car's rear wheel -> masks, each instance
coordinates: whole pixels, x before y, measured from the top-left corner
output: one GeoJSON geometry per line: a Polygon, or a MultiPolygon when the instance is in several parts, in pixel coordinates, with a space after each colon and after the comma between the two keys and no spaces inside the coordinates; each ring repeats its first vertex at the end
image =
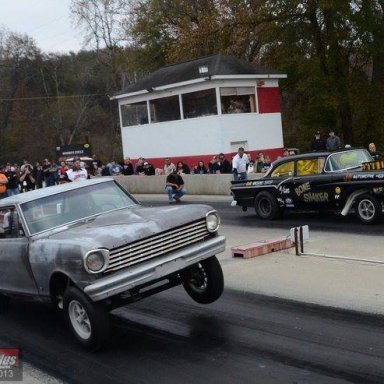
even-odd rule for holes
{"type": "Polygon", "coordinates": [[[65,292],[63,298],[63,307],[67,321],[74,335],[80,344],[87,349],[92,350],[97,350],[103,345],[109,334],[109,323],[108,314],[103,303],[92,302],[85,294],[75,287],[69,287],[65,292]]]}
{"type": "Polygon", "coordinates": [[[224,279],[222,269],[216,256],[213,256],[196,264],[185,270],[182,275],[183,287],[192,299],[201,304],[208,304],[217,300],[222,294],[224,286],[224,279]]]}
{"type": "Polygon", "coordinates": [[[373,196],[368,194],[364,194],[357,199],[356,204],[356,215],[360,221],[366,224],[373,224],[383,217],[382,210],[382,203],[373,196]]]}
{"type": "Polygon", "coordinates": [[[259,193],[256,197],[255,202],[255,209],[256,213],[261,219],[270,220],[276,219],[280,216],[281,212],[280,208],[276,200],[272,194],[268,192],[264,191],[259,193]]]}

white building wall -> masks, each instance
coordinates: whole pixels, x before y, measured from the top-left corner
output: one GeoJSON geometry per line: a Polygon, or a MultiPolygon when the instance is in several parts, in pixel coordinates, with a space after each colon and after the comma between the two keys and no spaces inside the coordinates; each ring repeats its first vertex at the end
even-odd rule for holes
{"type": "Polygon", "coordinates": [[[162,158],[166,156],[192,156],[224,152],[225,153],[231,152],[231,142],[247,142],[247,150],[257,150],[283,147],[283,139],[280,113],[259,114],[255,113],[232,114],[209,116],[183,120],[142,125],[122,128],[123,155],[135,158],[142,156],[149,158],[162,158]]]}

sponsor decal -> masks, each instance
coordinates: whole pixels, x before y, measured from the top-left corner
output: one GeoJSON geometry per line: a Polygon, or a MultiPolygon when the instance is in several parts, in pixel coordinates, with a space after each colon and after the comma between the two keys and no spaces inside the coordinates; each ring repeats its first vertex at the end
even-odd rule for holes
{"type": "Polygon", "coordinates": [[[340,198],[340,194],[339,196],[338,194],[334,196],[335,200],[339,200],[340,198]]]}
{"type": "Polygon", "coordinates": [[[274,184],[272,183],[275,181],[272,180],[268,180],[263,183],[266,185],[274,184]]]}
{"type": "Polygon", "coordinates": [[[263,185],[264,183],[264,181],[255,181],[251,184],[255,186],[259,185],[263,185]]]}
{"type": "Polygon", "coordinates": [[[246,181],[246,186],[251,186],[254,184],[252,182],[248,181],[247,183],[246,181]]]}
{"type": "Polygon", "coordinates": [[[329,200],[329,198],[328,193],[324,192],[321,192],[317,193],[306,193],[303,195],[304,201],[305,202],[309,203],[313,202],[317,203],[322,202],[328,202],[329,200]]]}
{"type": "Polygon", "coordinates": [[[377,174],[374,176],[378,179],[384,179],[384,173],[379,173],[381,174],[377,174]]]}
{"type": "Polygon", "coordinates": [[[300,196],[304,193],[310,190],[310,184],[311,183],[307,182],[303,184],[298,186],[299,187],[295,188],[295,192],[299,198],[299,196],[300,196]]]}
{"type": "Polygon", "coordinates": [[[376,194],[383,194],[384,190],[384,187],[376,187],[378,188],[373,188],[373,192],[376,194]]]}
{"type": "Polygon", "coordinates": [[[286,198],[285,201],[286,204],[292,204],[293,202],[294,201],[290,198],[286,198]]]}
{"type": "Polygon", "coordinates": [[[337,186],[335,189],[335,193],[338,194],[342,193],[341,192],[341,188],[337,186]]]}
{"type": "Polygon", "coordinates": [[[280,186],[279,189],[278,189],[281,194],[290,194],[291,190],[290,192],[290,189],[284,186],[280,186]]]}
{"type": "Polygon", "coordinates": [[[375,178],[375,174],[366,173],[362,173],[360,174],[356,174],[352,176],[352,179],[355,180],[371,180],[375,178]]]}
{"type": "Polygon", "coordinates": [[[21,356],[20,349],[0,348],[0,381],[22,381],[22,369],[21,356]]]}

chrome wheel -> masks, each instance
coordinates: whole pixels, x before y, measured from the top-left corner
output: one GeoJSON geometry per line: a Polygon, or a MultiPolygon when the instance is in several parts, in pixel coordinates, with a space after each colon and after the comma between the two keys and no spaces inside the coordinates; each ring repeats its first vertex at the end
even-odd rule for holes
{"type": "Polygon", "coordinates": [[[71,323],[73,328],[78,335],[80,337],[85,340],[90,338],[92,330],[91,329],[91,325],[90,320],[87,313],[85,309],[80,302],[76,301],[77,300],[72,300],[69,304],[68,308],[68,312],[71,323]]]}

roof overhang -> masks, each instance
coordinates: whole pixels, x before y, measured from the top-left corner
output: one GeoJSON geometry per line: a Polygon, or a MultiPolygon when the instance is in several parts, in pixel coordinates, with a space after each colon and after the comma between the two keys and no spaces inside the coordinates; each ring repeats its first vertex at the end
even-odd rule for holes
{"type": "Polygon", "coordinates": [[[280,79],[287,78],[287,74],[257,74],[235,75],[216,75],[210,76],[208,75],[200,78],[172,84],[169,84],[135,92],[121,94],[110,97],[110,100],[118,100],[123,99],[129,97],[133,97],[152,93],[157,91],[158,92],[174,89],[197,84],[202,83],[207,81],[222,80],[241,80],[264,79],[280,79]]]}

